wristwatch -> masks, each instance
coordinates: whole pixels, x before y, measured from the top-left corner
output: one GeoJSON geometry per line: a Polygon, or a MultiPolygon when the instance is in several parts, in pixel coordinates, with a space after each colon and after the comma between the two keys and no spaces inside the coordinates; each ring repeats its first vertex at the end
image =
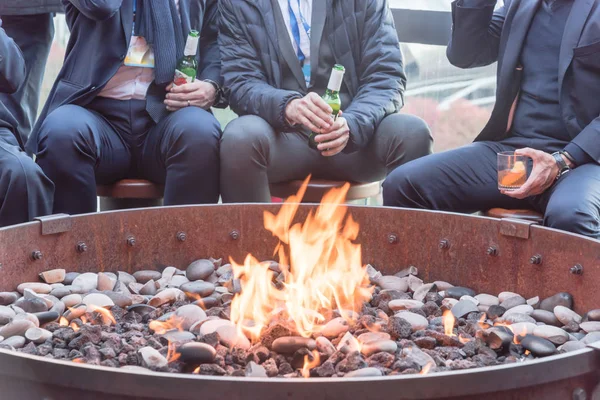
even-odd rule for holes
{"type": "Polygon", "coordinates": [[[556,162],[559,168],[559,171],[556,178],[557,180],[564,174],[570,171],[571,169],[567,164],[563,158],[561,152],[553,152],[552,155],[556,162]]]}

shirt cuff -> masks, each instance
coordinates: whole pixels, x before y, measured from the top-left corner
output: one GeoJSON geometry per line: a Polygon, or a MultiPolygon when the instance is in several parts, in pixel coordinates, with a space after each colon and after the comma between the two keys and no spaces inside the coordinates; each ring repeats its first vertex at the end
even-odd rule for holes
{"type": "Polygon", "coordinates": [[[574,143],[568,143],[564,149],[573,159],[577,167],[589,163],[593,161],[593,158],[588,154],[578,145],[574,143]]]}

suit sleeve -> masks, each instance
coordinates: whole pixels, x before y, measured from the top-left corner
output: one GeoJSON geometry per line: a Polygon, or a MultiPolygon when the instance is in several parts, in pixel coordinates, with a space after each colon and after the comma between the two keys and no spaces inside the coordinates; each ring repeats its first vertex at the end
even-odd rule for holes
{"type": "Polygon", "coordinates": [[[123,0],[63,0],[64,3],[70,3],[86,17],[96,21],[103,21],[110,18],[120,9],[123,0]]]}
{"type": "Polygon", "coordinates": [[[362,52],[358,69],[359,89],[351,104],[343,110],[343,115],[347,122],[350,130],[350,139],[344,153],[352,153],[366,146],[372,137],[377,127],[385,116],[398,112],[403,105],[403,96],[406,84],[406,76],[404,70],[402,53],[400,49],[399,42],[391,11],[386,0],[369,1],[365,16],[365,25],[362,41],[362,52]]]}
{"type": "Polygon", "coordinates": [[[499,52],[500,38],[505,20],[507,3],[494,13],[496,0],[458,0],[452,3],[452,14],[453,26],[451,38],[447,50],[447,56],[450,63],[460,68],[470,68],[489,65],[497,61],[499,52]]]}
{"type": "Polygon", "coordinates": [[[14,41],[7,35],[3,28],[0,27],[0,92],[5,93],[15,93],[25,81],[26,72],[25,63],[21,51],[14,41]]]}
{"type": "Polygon", "coordinates": [[[200,49],[199,54],[201,65],[199,72],[198,78],[205,80],[206,79],[210,80],[222,86],[220,55],[218,41],[218,0],[207,0],[206,5],[206,10],[204,14],[204,21],[202,26],[202,30],[200,38],[200,49]]]}
{"type": "Polygon", "coordinates": [[[285,108],[292,99],[303,97],[299,92],[278,89],[269,85],[258,55],[256,51],[244,33],[236,12],[235,0],[220,0],[219,4],[220,16],[220,25],[219,42],[221,58],[221,64],[224,86],[231,108],[239,115],[257,115],[264,119],[277,131],[282,131],[290,127],[285,120],[285,108]]]}
{"type": "Polygon", "coordinates": [[[568,152],[573,158],[577,167],[591,162],[600,163],[600,147],[598,144],[600,140],[600,117],[595,119],[588,125],[563,149],[568,152]]]}

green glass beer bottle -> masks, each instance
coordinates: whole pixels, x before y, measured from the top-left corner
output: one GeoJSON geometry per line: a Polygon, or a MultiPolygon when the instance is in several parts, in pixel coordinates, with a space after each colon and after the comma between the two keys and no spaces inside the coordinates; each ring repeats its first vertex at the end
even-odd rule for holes
{"type": "MultiPolygon", "coordinates": [[[[332,115],[334,122],[337,117],[341,109],[341,100],[339,94],[341,87],[345,70],[344,66],[337,64],[335,64],[332,70],[326,92],[322,98],[332,109],[332,115]]],[[[315,137],[320,133],[311,132],[309,136],[309,146],[313,149],[318,150],[317,145],[319,144],[315,141],[315,137]]]]}
{"type": "Polygon", "coordinates": [[[188,83],[194,82],[196,77],[198,66],[196,57],[200,35],[198,31],[194,30],[191,30],[187,39],[183,57],[178,61],[175,73],[174,82],[176,86],[182,85],[188,83]]]}

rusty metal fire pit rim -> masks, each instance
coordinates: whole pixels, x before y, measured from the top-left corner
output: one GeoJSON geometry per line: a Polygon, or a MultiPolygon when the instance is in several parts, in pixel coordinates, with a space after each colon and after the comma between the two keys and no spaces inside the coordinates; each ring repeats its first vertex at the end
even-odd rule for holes
{"type": "MultiPolygon", "coordinates": [[[[155,212],[167,209],[184,209],[207,208],[237,208],[242,209],[246,207],[280,207],[280,204],[266,203],[236,203],[234,204],[210,204],[188,205],[163,206],[106,211],[75,215],[73,216],[66,214],[51,215],[45,218],[50,219],[56,216],[75,219],[97,215],[130,213],[134,213],[142,211],[155,212]]],[[[363,209],[402,210],[426,214],[467,217],[480,220],[519,223],[523,221],[512,219],[501,219],[473,214],[466,214],[454,212],[429,210],[412,208],[399,208],[383,206],[375,206],[351,205],[347,205],[350,214],[352,210],[363,209]]],[[[543,226],[537,224],[523,223],[535,230],[544,230],[551,231],[574,237],[580,238],[593,243],[600,243],[600,239],[595,239],[581,235],[543,226]]],[[[35,221],[0,228],[0,232],[20,227],[37,224],[41,225],[43,221],[37,220],[35,221]]],[[[294,203],[307,207],[317,207],[319,203],[294,203]]]]}
{"type": "Polygon", "coordinates": [[[106,385],[105,382],[121,379],[125,380],[135,376],[136,381],[148,379],[147,383],[152,382],[151,390],[143,394],[144,398],[168,399],[173,393],[173,388],[177,385],[193,385],[201,380],[203,386],[208,384],[227,385],[235,392],[239,386],[239,393],[244,393],[250,386],[267,384],[271,389],[289,391],[293,389],[302,390],[304,386],[315,385],[324,388],[370,383],[381,385],[392,385],[404,395],[403,399],[441,398],[515,389],[568,379],[597,371],[600,363],[597,352],[592,347],[568,353],[561,354],[527,362],[464,370],[435,373],[427,375],[408,375],[354,378],[254,378],[207,376],[187,374],[173,374],[149,371],[145,372],[74,363],[70,361],[47,359],[43,357],[19,353],[0,348],[0,369],[3,375],[13,375],[19,379],[18,369],[10,367],[22,362],[31,367],[30,371],[34,372],[39,367],[56,373],[43,373],[29,377],[39,383],[71,387],[114,395],[123,395],[138,396],[143,395],[117,385],[106,385]],[[82,379],[82,373],[93,375],[96,379],[82,379]],[[68,378],[77,375],[77,380],[68,378]],[[536,369],[538,373],[532,373],[532,369],[536,369]]]}

